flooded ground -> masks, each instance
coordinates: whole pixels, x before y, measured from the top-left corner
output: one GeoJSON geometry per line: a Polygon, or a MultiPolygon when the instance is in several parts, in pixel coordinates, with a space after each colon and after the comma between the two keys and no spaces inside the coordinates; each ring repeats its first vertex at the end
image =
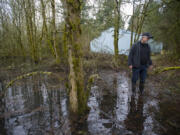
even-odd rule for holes
{"type": "MultiPolygon", "coordinates": [[[[158,101],[156,97],[158,93],[156,91],[157,88],[148,81],[146,86],[144,95],[140,96],[138,92],[134,93],[131,92],[131,86],[130,79],[126,72],[102,71],[100,74],[101,79],[97,80],[91,88],[90,96],[88,102],[88,106],[90,107],[90,111],[86,122],[85,120],[78,131],[71,133],[73,127],[70,123],[70,119],[68,109],[68,97],[64,83],[59,84],[59,82],[52,80],[49,76],[41,75],[25,79],[8,88],[8,89],[0,102],[1,106],[0,125],[0,135],[47,135],[51,134],[56,135],[69,135],[74,134],[97,135],[158,135],[154,128],[154,127],[159,125],[155,120],[152,108],[158,109],[158,101]]],[[[0,87],[1,92],[4,86],[1,82],[0,87]]]]}

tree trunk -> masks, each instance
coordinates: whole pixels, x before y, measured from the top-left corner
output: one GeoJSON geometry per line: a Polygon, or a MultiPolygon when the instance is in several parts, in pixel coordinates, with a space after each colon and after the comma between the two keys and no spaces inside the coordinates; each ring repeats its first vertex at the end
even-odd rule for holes
{"type": "Polygon", "coordinates": [[[114,54],[115,52],[114,57],[115,65],[119,64],[118,63],[118,58],[119,52],[118,47],[119,33],[120,18],[120,0],[118,1],[119,0],[115,0],[114,6],[115,4],[114,11],[115,15],[113,16],[115,17],[114,20],[114,54]]]}
{"type": "Polygon", "coordinates": [[[133,11],[131,23],[131,35],[130,48],[132,47],[133,41],[133,37],[134,33],[133,35],[134,31],[134,12],[135,4],[135,0],[133,0],[133,11]]]}
{"type": "Polygon", "coordinates": [[[66,39],[65,44],[67,45],[68,51],[68,61],[70,69],[69,79],[70,81],[70,98],[69,96],[70,104],[70,108],[72,113],[79,114],[84,114],[87,109],[87,95],[85,91],[84,90],[84,80],[82,55],[82,46],[80,42],[81,32],[80,24],[81,18],[80,16],[81,12],[81,8],[82,4],[81,0],[63,0],[63,1],[65,4],[65,14],[66,18],[65,19],[66,23],[64,36],[66,39]]]}
{"type": "Polygon", "coordinates": [[[115,0],[114,6],[115,4],[114,9],[114,15],[115,13],[114,18],[114,59],[116,65],[118,61],[118,54],[119,52],[118,47],[119,33],[119,8],[118,4],[119,6],[118,0],[115,0]]]}
{"type": "Polygon", "coordinates": [[[53,33],[52,31],[53,35],[53,42],[54,50],[56,61],[56,63],[59,63],[60,61],[57,49],[56,36],[56,18],[55,14],[56,16],[55,11],[56,13],[55,8],[55,0],[51,0],[52,15],[52,25],[53,33]]]}
{"type": "Polygon", "coordinates": [[[27,35],[30,47],[30,50],[32,58],[36,64],[39,60],[38,59],[38,50],[36,38],[36,31],[35,16],[35,11],[34,7],[35,8],[33,4],[34,1],[28,0],[23,2],[25,3],[23,4],[24,8],[26,21],[27,35]]]}
{"type": "Polygon", "coordinates": [[[13,35],[16,42],[17,47],[18,51],[17,50],[18,54],[22,54],[22,55],[25,59],[26,53],[25,55],[25,51],[22,41],[22,26],[23,14],[21,10],[22,10],[22,6],[19,0],[14,1],[16,0],[12,1],[11,0],[10,6],[12,10],[12,20],[13,20],[12,22],[16,29],[15,30],[15,34],[13,35]]]}
{"type": "Polygon", "coordinates": [[[151,1],[148,1],[144,3],[141,15],[140,16],[136,25],[137,25],[137,28],[135,32],[134,42],[138,41],[141,33],[142,29],[145,19],[148,8],[148,6],[150,2],[151,1]]]}
{"type": "Polygon", "coordinates": [[[56,57],[53,45],[50,40],[48,32],[47,24],[46,21],[47,21],[46,17],[46,13],[45,10],[46,12],[46,7],[44,1],[45,0],[41,0],[41,10],[43,21],[42,31],[41,36],[41,42],[44,36],[45,38],[46,44],[48,45],[50,49],[52,54],[53,54],[54,57],[56,57]]]}
{"type": "Polygon", "coordinates": [[[137,37],[136,41],[139,40],[139,39],[142,29],[145,19],[148,8],[150,1],[149,1],[145,3],[143,7],[142,17],[141,18],[140,25],[138,26],[140,26],[137,32],[138,33],[138,37],[137,37]]]}

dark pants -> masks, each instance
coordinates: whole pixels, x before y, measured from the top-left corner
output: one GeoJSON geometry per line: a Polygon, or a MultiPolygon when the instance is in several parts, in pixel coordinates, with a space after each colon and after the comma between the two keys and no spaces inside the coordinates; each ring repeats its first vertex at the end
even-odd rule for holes
{"type": "Polygon", "coordinates": [[[138,68],[133,67],[132,72],[132,83],[135,83],[135,85],[140,76],[140,83],[145,83],[145,81],[147,73],[147,66],[146,65],[142,65],[138,68]]]}

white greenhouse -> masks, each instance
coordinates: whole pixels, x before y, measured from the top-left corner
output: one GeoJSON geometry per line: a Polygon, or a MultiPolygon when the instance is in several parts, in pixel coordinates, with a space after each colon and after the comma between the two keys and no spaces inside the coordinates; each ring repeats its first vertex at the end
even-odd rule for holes
{"type": "MultiPolygon", "coordinates": [[[[109,28],[109,29],[101,33],[101,35],[97,38],[91,41],[90,45],[92,53],[93,52],[107,53],[114,54],[114,44],[113,46],[114,40],[114,36],[113,38],[114,32],[114,28],[109,28]]],[[[126,30],[121,30],[120,28],[119,33],[119,39],[118,44],[119,50],[119,54],[125,54],[127,55],[129,51],[130,47],[131,32],[126,30]]],[[[151,52],[154,53],[160,53],[162,51],[163,45],[162,43],[159,43],[151,39],[150,41],[149,39],[149,44],[151,48],[151,52]]]]}

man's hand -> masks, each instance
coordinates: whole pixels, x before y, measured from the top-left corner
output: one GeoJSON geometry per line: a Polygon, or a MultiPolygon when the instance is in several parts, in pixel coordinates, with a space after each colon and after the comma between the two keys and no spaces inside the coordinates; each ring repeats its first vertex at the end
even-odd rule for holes
{"type": "Polygon", "coordinates": [[[153,65],[150,65],[149,68],[151,71],[153,69],[153,65]]]}
{"type": "Polygon", "coordinates": [[[134,67],[131,65],[128,67],[131,69],[134,67]]]}

